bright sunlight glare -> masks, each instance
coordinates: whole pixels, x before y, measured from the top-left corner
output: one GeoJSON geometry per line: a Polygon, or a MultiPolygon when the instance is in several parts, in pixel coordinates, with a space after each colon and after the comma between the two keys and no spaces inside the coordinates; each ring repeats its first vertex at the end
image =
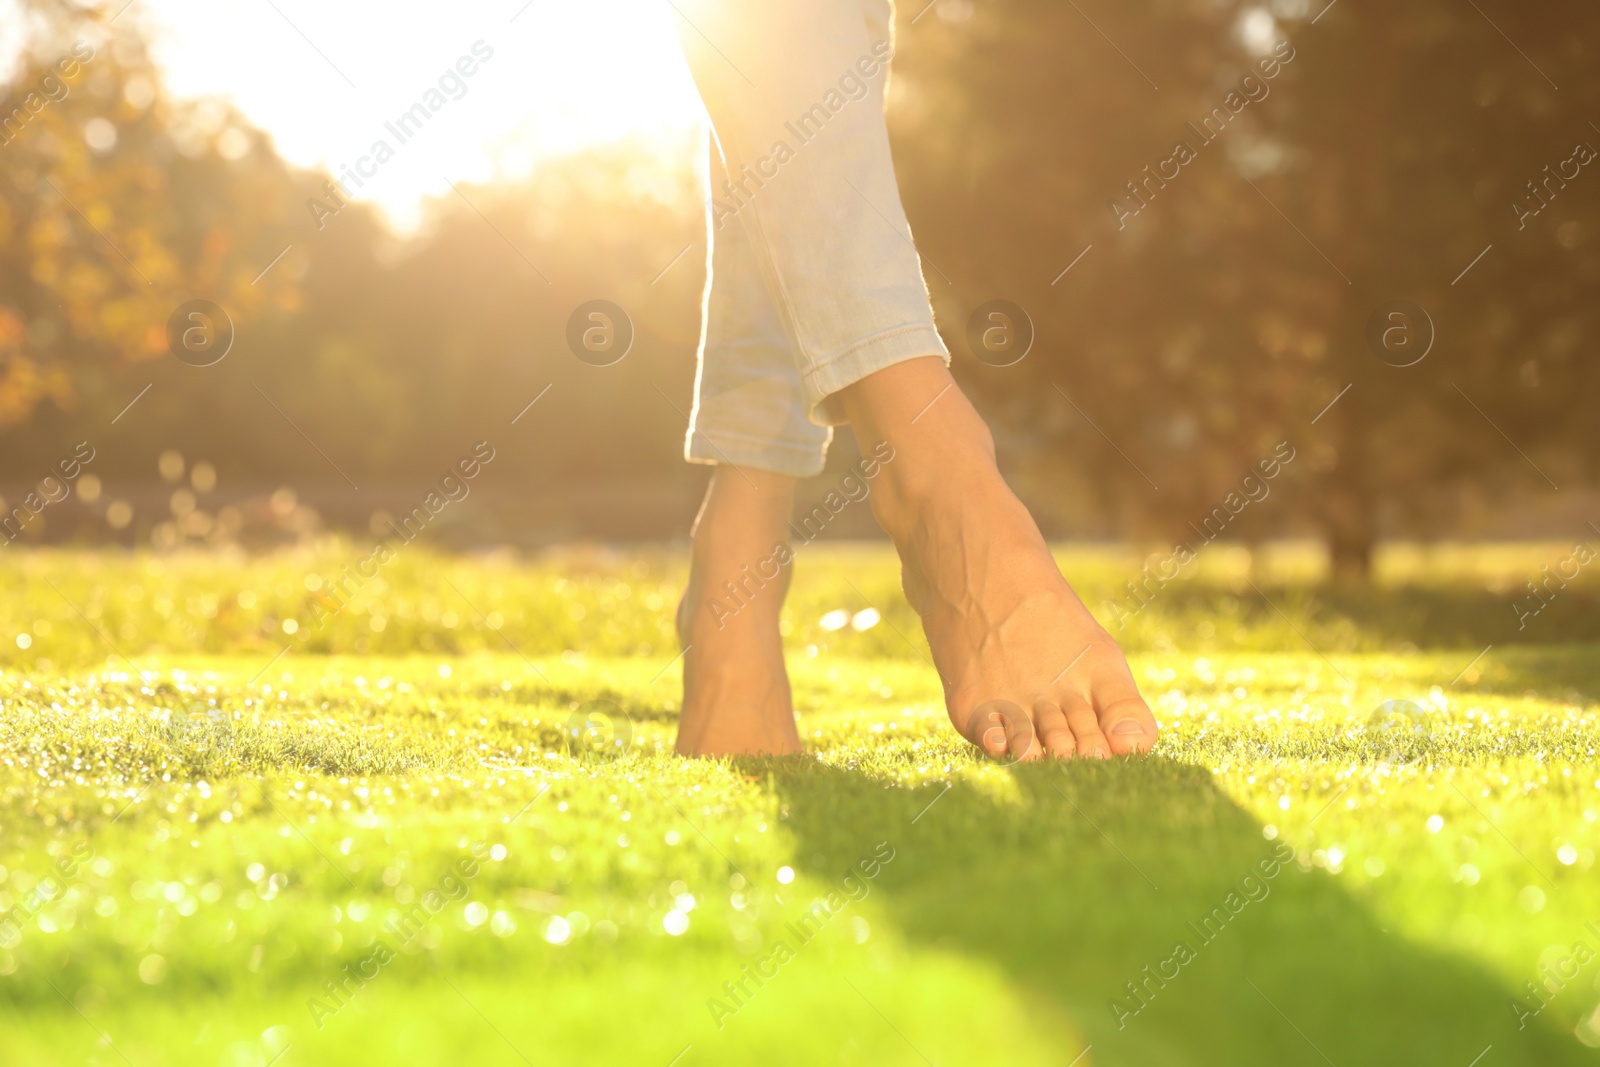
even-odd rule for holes
{"type": "Polygon", "coordinates": [[[678,46],[669,6],[659,0],[586,0],[582,3],[518,0],[456,5],[404,0],[392,3],[323,4],[308,0],[247,0],[223,5],[206,0],[136,0],[121,18],[137,19],[155,40],[154,53],[172,93],[181,98],[222,97],[272,136],[279,153],[292,163],[341,173],[385,140],[396,153],[352,194],[381,207],[399,230],[415,228],[423,198],[449,194],[451,181],[523,178],[542,160],[622,140],[633,140],[663,168],[690,166],[689,147],[704,122],[703,111],[678,46]],[[388,128],[431,90],[442,88],[447,102],[402,143],[388,128]]]}

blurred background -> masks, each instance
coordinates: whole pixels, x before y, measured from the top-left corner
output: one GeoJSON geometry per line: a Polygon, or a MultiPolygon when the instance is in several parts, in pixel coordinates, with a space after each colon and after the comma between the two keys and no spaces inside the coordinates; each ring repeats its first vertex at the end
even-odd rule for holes
{"type": "MultiPolygon", "coordinates": [[[[296,0],[221,5],[155,0],[100,6],[13,0],[0,4],[0,490],[17,544],[272,545],[334,532],[386,531],[482,440],[496,456],[426,534],[446,548],[683,537],[707,475],[680,458],[692,387],[705,254],[704,113],[679,53],[670,6],[642,0],[389,6],[381,18],[296,0]],[[574,309],[597,298],[623,307],[636,333],[625,359],[603,368],[576,359],[565,338],[574,309]],[[223,309],[226,355],[207,367],[175,356],[168,320],[196,299],[223,309]],[[61,501],[33,512],[23,501],[85,442],[92,452],[61,501]],[[431,117],[400,132],[393,125],[420,101],[431,117]]],[[[1231,517],[1225,537],[1249,545],[1288,537],[1315,542],[1336,574],[1361,577],[1381,540],[1584,538],[1596,531],[1600,320],[1600,9],[1584,4],[1335,1],[1156,0],[1119,4],[1033,0],[913,0],[899,9],[889,116],[903,196],[956,371],[994,427],[1005,466],[1051,537],[1160,546],[1186,540],[1283,441],[1293,452],[1266,496],[1231,517]],[[970,347],[968,321],[999,299],[1021,308],[1034,335],[1026,356],[1004,367],[970,347]]],[[[847,509],[826,536],[874,536],[867,509],[847,509]]],[[[820,497],[838,477],[824,473],[801,496],[820,497]]],[[[854,458],[843,433],[829,469],[854,458]]]]}

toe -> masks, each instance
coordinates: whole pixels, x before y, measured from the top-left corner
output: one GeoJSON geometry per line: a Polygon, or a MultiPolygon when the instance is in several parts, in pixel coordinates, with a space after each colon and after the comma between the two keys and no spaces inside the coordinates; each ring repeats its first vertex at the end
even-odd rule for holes
{"type": "Polygon", "coordinates": [[[1077,743],[1064,711],[1054,700],[1041,699],[1035,703],[1033,716],[1035,729],[1046,753],[1053,757],[1061,759],[1071,758],[1077,754],[1077,743]]]}
{"type": "Polygon", "coordinates": [[[1148,751],[1156,740],[1157,725],[1149,708],[1129,679],[1126,684],[1097,687],[1094,695],[1100,729],[1109,740],[1113,753],[1124,754],[1148,751]]]}
{"type": "Polygon", "coordinates": [[[1031,719],[1017,703],[1005,700],[992,700],[978,706],[969,717],[965,736],[991,757],[1009,762],[1038,759],[1042,754],[1031,719]]]}
{"type": "Polygon", "coordinates": [[[1079,694],[1068,694],[1062,701],[1068,723],[1076,740],[1076,750],[1079,755],[1090,758],[1108,758],[1113,750],[1100,728],[1100,722],[1088,700],[1079,694]]]}

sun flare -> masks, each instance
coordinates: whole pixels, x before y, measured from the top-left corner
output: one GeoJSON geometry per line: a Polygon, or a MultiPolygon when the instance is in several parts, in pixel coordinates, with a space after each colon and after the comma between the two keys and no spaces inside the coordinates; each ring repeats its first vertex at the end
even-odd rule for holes
{"type": "Polygon", "coordinates": [[[414,226],[423,198],[449,192],[448,182],[523,178],[543,160],[630,139],[664,170],[692,165],[686,148],[705,118],[665,6],[652,0],[602,0],[576,5],[520,0],[471,8],[422,3],[318,5],[305,0],[222,6],[191,0],[139,0],[125,17],[139,19],[155,39],[155,53],[172,92],[185,98],[222,97],[271,135],[280,154],[294,164],[363,175],[345,184],[356,197],[378,204],[402,230],[414,226]],[[403,118],[423,101],[438,106],[426,123],[403,118]],[[370,160],[379,141],[389,146],[381,166],[370,160]]]}

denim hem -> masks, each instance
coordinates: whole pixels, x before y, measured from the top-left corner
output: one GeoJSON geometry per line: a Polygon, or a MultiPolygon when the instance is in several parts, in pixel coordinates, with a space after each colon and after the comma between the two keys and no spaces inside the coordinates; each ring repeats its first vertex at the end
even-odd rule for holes
{"type": "Polygon", "coordinates": [[[810,406],[810,421],[825,426],[841,425],[847,422],[841,404],[831,401],[838,392],[882,369],[910,359],[937,355],[949,366],[951,356],[936,328],[928,324],[914,324],[883,331],[854,345],[823,363],[807,368],[801,377],[810,406]]]}
{"type": "Polygon", "coordinates": [[[821,472],[825,464],[828,442],[825,438],[819,446],[788,441],[760,439],[721,431],[711,434],[698,426],[686,437],[685,458],[690,463],[725,464],[762,470],[797,478],[809,477],[821,472]]]}

